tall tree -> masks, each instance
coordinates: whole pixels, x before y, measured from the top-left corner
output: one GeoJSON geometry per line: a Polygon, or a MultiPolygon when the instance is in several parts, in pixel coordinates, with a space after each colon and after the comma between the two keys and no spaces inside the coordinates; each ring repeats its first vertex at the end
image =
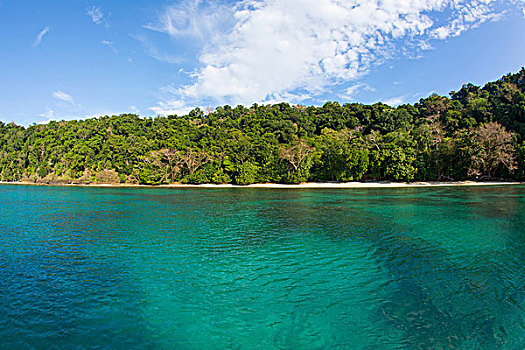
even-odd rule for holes
{"type": "Polygon", "coordinates": [[[516,168],[515,151],[513,145],[513,134],[507,131],[499,124],[495,122],[491,122],[479,126],[472,130],[471,135],[473,142],[472,146],[474,151],[471,157],[471,166],[469,170],[469,175],[482,176],[487,176],[490,178],[494,178],[499,167],[502,166],[512,173],[516,168]]]}

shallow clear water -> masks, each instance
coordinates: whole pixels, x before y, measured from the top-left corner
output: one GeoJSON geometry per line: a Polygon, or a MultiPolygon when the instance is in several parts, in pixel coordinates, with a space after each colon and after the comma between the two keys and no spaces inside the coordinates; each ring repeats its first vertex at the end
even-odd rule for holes
{"type": "Polygon", "coordinates": [[[302,190],[242,189],[135,189],[0,186],[0,349],[35,348],[320,349],[386,349],[405,348],[520,349],[525,343],[525,186],[506,187],[302,190]]]}

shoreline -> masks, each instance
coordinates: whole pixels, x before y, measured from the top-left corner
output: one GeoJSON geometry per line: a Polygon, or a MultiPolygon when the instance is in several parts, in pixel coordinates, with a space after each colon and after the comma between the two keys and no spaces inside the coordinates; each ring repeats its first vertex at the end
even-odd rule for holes
{"type": "Polygon", "coordinates": [[[520,185],[525,185],[525,182],[486,181],[488,182],[466,181],[442,182],[413,182],[409,183],[403,182],[390,182],[386,181],[368,182],[357,182],[335,183],[326,182],[320,183],[313,182],[309,183],[291,184],[264,183],[245,185],[223,184],[175,184],[153,185],[131,184],[111,184],[101,183],[79,184],[51,183],[15,182],[8,182],[0,181],[0,185],[19,185],[42,186],[77,187],[134,188],[259,188],[282,189],[339,189],[362,188],[402,188],[433,187],[452,187],[483,186],[497,186],[520,185]]]}

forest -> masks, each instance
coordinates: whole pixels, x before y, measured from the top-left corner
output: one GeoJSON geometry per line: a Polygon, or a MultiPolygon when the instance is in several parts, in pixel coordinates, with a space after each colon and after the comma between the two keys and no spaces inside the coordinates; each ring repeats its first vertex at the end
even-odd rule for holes
{"type": "Polygon", "coordinates": [[[66,184],[91,184],[96,183],[153,185],[179,183],[227,183],[231,184],[372,181],[398,181],[525,180],[525,68],[519,72],[507,75],[482,87],[466,84],[446,97],[434,94],[415,103],[393,107],[380,103],[372,104],[327,102],[322,107],[294,105],[286,103],[231,107],[227,105],[206,111],[196,108],[187,115],[147,118],[126,114],[81,120],[63,121],[25,127],[0,122],[0,181],[66,184]]]}

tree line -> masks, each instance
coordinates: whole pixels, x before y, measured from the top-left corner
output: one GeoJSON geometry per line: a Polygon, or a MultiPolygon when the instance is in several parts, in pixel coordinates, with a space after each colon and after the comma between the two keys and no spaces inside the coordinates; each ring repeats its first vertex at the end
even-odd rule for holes
{"type": "Polygon", "coordinates": [[[400,181],[435,181],[499,179],[525,180],[525,68],[519,72],[507,75],[482,87],[468,84],[446,97],[435,94],[416,103],[392,107],[382,103],[370,104],[328,102],[321,107],[292,105],[286,103],[231,107],[226,105],[205,112],[198,108],[183,116],[144,118],[131,114],[58,122],[25,127],[0,122],[0,180],[46,183],[127,183],[151,185],[177,183],[223,183],[244,184],[273,182],[280,183],[381,180],[400,181]]]}

